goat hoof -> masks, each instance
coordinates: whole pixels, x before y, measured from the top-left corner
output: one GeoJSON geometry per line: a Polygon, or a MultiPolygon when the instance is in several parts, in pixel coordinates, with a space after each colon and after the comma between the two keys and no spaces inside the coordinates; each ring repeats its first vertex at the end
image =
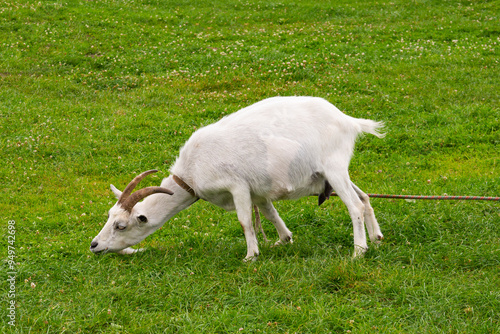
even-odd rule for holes
{"type": "Polygon", "coordinates": [[[353,259],[356,259],[363,258],[363,257],[367,250],[367,247],[363,247],[355,245],[355,250],[353,255],[353,259]]]}
{"type": "Polygon", "coordinates": [[[253,256],[248,256],[243,259],[243,262],[247,263],[248,262],[253,262],[257,261],[258,257],[259,254],[257,254],[253,256]]]}
{"type": "Polygon", "coordinates": [[[272,246],[274,247],[283,245],[288,244],[288,243],[293,244],[293,240],[291,234],[290,236],[286,236],[284,239],[280,239],[272,246]]]}
{"type": "Polygon", "coordinates": [[[374,244],[379,244],[384,238],[385,237],[381,234],[376,234],[378,235],[374,235],[370,237],[371,242],[376,243],[374,244]]]}

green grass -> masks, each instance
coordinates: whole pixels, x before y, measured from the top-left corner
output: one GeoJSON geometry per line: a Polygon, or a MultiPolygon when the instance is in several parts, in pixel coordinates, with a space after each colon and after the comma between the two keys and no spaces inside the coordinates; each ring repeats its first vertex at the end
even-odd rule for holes
{"type": "MultiPolygon", "coordinates": [[[[384,121],[388,135],[382,140],[369,136],[359,139],[351,166],[351,179],[368,193],[499,196],[499,35],[499,1],[284,1],[277,2],[249,1],[27,1],[0,3],[0,124],[2,199],[0,206],[2,273],[8,273],[8,221],[15,221],[16,288],[14,299],[2,292],[0,331],[16,333],[347,333],[500,333],[500,210],[497,202],[371,200],[386,240],[378,247],[371,247],[363,260],[352,261],[352,227],[345,206],[335,197],[318,209],[315,198],[275,204],[294,236],[294,244],[276,248],[261,243],[261,255],[256,263],[242,263],[247,248],[236,216],[201,201],[179,215],[140,244],[147,251],[130,256],[110,255],[97,257],[88,252],[89,243],[105,223],[107,210],[116,202],[109,188],[110,182],[122,189],[139,171],[156,168],[162,172],[143,181],[144,185],[158,185],[192,131],[254,102],[274,95],[310,95],[324,97],[350,115],[384,121]],[[16,304],[16,327],[9,326],[7,305],[13,299],[16,304]]],[[[263,222],[269,238],[278,238],[270,223],[263,222]]],[[[2,274],[1,291],[9,291],[8,274],[2,274]]]]}

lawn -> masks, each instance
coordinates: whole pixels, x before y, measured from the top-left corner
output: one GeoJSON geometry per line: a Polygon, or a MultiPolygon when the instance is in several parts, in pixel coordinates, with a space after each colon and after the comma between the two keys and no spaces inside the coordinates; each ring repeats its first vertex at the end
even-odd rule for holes
{"type": "MultiPolygon", "coordinates": [[[[323,97],[351,116],[385,121],[387,136],[382,140],[369,135],[359,138],[350,169],[352,180],[366,192],[392,194],[500,196],[499,144],[500,140],[499,78],[500,8],[499,1],[253,1],[162,1],[158,0],[48,1],[1,1],[0,6],[0,126],[2,198],[0,216],[2,266],[0,332],[4,333],[500,333],[500,202],[472,201],[415,201],[376,199],[371,201],[385,238],[378,247],[371,245],[363,259],[352,260],[353,246],[352,226],[346,208],[337,197],[317,207],[317,198],[278,202],[276,207],[294,235],[294,244],[271,248],[260,239],[261,255],[256,262],[243,263],[247,248],[237,216],[201,200],[181,213],[140,244],[146,251],[128,256],[113,254],[95,257],[89,250],[90,242],[101,229],[116,199],[109,188],[111,183],[121,189],[138,173],[154,168],[161,171],[143,180],[140,186],[157,185],[166,177],[183,143],[197,129],[254,102],[276,95],[306,95],[323,97]]],[[[262,222],[267,235],[275,241],[277,233],[269,222],[262,222]]]]}

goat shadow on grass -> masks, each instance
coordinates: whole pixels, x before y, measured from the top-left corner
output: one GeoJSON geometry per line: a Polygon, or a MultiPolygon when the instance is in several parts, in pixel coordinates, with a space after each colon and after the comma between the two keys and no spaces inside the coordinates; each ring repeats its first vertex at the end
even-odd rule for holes
{"type": "MultiPolygon", "coordinates": [[[[130,265],[149,263],[154,263],[184,265],[202,263],[228,271],[232,268],[241,268],[246,250],[245,240],[242,236],[235,242],[223,240],[211,244],[188,239],[180,244],[166,246],[160,245],[142,245],[143,251],[128,255],[114,254],[106,254],[103,256],[118,259],[122,264],[126,263],[130,265]]],[[[260,255],[256,258],[257,263],[264,261],[288,261],[298,258],[309,259],[322,257],[343,258],[352,258],[353,251],[352,236],[348,230],[344,231],[344,227],[337,227],[334,231],[329,229],[326,233],[314,234],[318,229],[323,230],[324,228],[311,227],[313,228],[294,234],[294,243],[274,246],[274,235],[268,236],[271,241],[265,242],[259,236],[259,245],[260,255]]],[[[378,256],[377,245],[371,244],[363,258],[370,258],[378,256]]]]}

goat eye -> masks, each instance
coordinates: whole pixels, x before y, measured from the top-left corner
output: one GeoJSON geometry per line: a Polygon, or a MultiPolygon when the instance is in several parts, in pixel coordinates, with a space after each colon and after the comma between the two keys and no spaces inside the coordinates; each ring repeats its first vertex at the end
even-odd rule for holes
{"type": "Polygon", "coordinates": [[[139,221],[143,223],[146,223],[148,220],[146,216],[142,215],[138,216],[139,221]]]}
{"type": "Polygon", "coordinates": [[[122,230],[126,229],[127,226],[122,224],[116,224],[115,228],[118,230],[122,230]]]}

